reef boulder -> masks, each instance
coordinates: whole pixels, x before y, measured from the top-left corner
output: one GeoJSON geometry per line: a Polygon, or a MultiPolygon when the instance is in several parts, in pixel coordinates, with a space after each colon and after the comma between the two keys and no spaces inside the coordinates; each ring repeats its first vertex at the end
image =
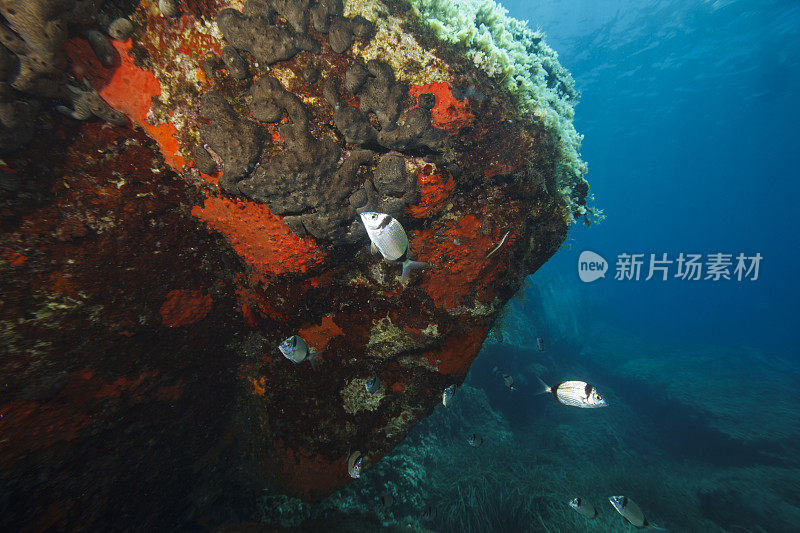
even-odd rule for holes
{"type": "MultiPolygon", "coordinates": [[[[576,94],[569,77],[539,36],[497,10],[497,19],[517,40],[491,38],[455,43],[435,20],[432,4],[423,2],[268,0],[226,3],[189,0],[165,4],[147,0],[106,18],[127,17],[129,41],[113,41],[114,65],[101,64],[86,40],[46,48],[70,64],[59,87],[70,87],[74,118],[99,117],[119,126],[77,125],[62,117],[27,149],[3,160],[3,219],[0,290],[4,296],[0,334],[9,354],[0,365],[9,382],[0,394],[0,455],[0,478],[12,496],[0,500],[0,524],[114,527],[208,525],[251,516],[262,488],[316,500],[353,481],[346,469],[347,452],[360,449],[368,470],[440,402],[443,388],[461,383],[504,304],[561,245],[574,218],[586,214],[585,166],[577,157],[571,114],[576,94]],[[428,263],[403,286],[400,266],[372,254],[359,212],[389,212],[405,227],[414,259],[428,263]],[[279,342],[299,334],[317,354],[315,367],[282,357],[279,342]],[[531,81],[517,89],[506,82],[509,71],[529,68],[531,81]],[[526,59],[505,72],[499,66],[523,49],[526,59]],[[370,394],[364,384],[376,376],[381,386],[370,394]],[[45,471],[47,494],[33,472],[45,471]],[[126,129],[116,109],[137,129],[126,129]]],[[[476,19],[460,20],[477,32],[476,19]]]]}

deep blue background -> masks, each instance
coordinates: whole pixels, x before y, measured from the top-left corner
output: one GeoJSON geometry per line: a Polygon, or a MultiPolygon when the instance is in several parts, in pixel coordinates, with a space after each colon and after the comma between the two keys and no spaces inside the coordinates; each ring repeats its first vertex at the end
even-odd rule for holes
{"type": "Polygon", "coordinates": [[[502,3],[514,16],[546,30],[546,40],[575,78],[583,97],[576,110],[576,128],[585,135],[581,154],[589,164],[588,179],[597,204],[608,216],[601,225],[573,228],[571,249],[563,249],[541,271],[566,273],[561,282],[578,285],[584,298],[621,327],[677,339],[712,340],[759,345],[794,355],[795,330],[800,323],[799,240],[800,144],[797,131],[800,126],[800,2],[793,0],[644,1],[632,0],[508,0],[502,3]],[[615,281],[611,277],[584,286],[577,278],[577,256],[584,248],[599,252],[613,265],[618,253],[761,253],[764,257],[757,282],[615,281]]]}

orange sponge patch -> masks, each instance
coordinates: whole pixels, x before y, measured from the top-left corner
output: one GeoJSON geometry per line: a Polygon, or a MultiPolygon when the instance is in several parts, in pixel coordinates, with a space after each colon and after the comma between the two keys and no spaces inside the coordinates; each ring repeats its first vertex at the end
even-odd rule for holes
{"type": "Polygon", "coordinates": [[[74,38],[66,43],[65,50],[72,63],[72,68],[76,75],[86,78],[103,99],[115,109],[127,115],[135,125],[141,126],[159,145],[168,165],[177,170],[181,169],[185,162],[182,156],[178,154],[178,143],[174,136],[177,131],[172,124],[151,125],[146,121],[151,107],[151,98],[161,93],[160,83],[150,71],[140,69],[135,65],[130,52],[132,45],[130,39],[126,42],[111,41],[120,56],[120,63],[110,68],[102,66],[86,40],[79,38],[74,38]]]}
{"type": "Polygon", "coordinates": [[[453,178],[449,176],[445,182],[438,174],[428,174],[420,173],[417,177],[417,182],[421,195],[421,201],[417,204],[406,207],[406,214],[416,218],[424,218],[433,214],[441,210],[444,206],[445,202],[455,188],[455,182],[453,178]]]}
{"type": "Polygon", "coordinates": [[[192,214],[223,234],[239,255],[262,275],[273,275],[291,272],[304,272],[313,266],[323,264],[325,256],[312,237],[298,238],[283,221],[281,217],[271,213],[266,205],[248,201],[239,201],[226,198],[211,197],[206,199],[203,207],[195,206],[192,210],[192,214]]]}
{"type": "Polygon", "coordinates": [[[174,290],[169,292],[163,305],[161,306],[160,311],[164,325],[171,327],[178,327],[188,325],[198,321],[205,317],[212,308],[212,301],[211,297],[195,290],[174,290]]]}
{"type": "Polygon", "coordinates": [[[482,288],[487,293],[478,295],[480,299],[485,301],[492,298],[490,281],[495,278],[501,265],[486,260],[485,255],[493,243],[491,236],[480,233],[481,222],[473,215],[466,215],[458,220],[451,220],[444,223],[444,227],[415,231],[413,241],[413,247],[420,260],[428,262],[431,266],[427,272],[421,287],[433,298],[437,306],[443,308],[456,308],[462,301],[474,288],[482,288]]]}
{"type": "Polygon", "coordinates": [[[469,104],[467,99],[459,100],[454,97],[447,83],[440,82],[424,85],[413,85],[409,93],[416,98],[421,94],[428,93],[433,93],[435,97],[435,104],[431,112],[431,124],[435,127],[448,130],[457,130],[462,127],[469,125],[475,118],[469,109],[469,104]]]}
{"type": "Polygon", "coordinates": [[[483,344],[484,339],[489,330],[485,327],[475,325],[464,335],[454,334],[447,339],[444,346],[439,350],[428,354],[428,358],[432,364],[438,365],[438,371],[442,374],[461,376],[465,376],[472,362],[478,354],[483,344]]]}
{"type": "Polygon", "coordinates": [[[332,338],[343,334],[343,330],[336,324],[330,316],[324,316],[320,325],[313,325],[299,330],[300,336],[311,346],[319,350],[323,350],[328,343],[332,338]]]}

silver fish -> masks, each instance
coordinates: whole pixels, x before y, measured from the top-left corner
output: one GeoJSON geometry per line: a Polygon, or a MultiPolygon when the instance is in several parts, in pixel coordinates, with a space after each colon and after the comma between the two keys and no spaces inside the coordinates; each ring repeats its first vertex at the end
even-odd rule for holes
{"type": "Polygon", "coordinates": [[[557,401],[565,405],[583,408],[595,408],[604,407],[608,405],[606,401],[597,391],[592,385],[582,381],[566,381],[552,387],[549,386],[537,377],[542,389],[539,394],[549,392],[553,394],[557,401]]]}
{"type": "Polygon", "coordinates": [[[296,334],[284,340],[279,346],[280,352],[288,359],[295,363],[302,363],[305,359],[309,361],[313,369],[317,371],[317,358],[321,352],[310,352],[309,348],[305,340],[296,334]]]}
{"type": "Polygon", "coordinates": [[[537,337],[537,348],[539,352],[543,352],[545,350],[544,343],[543,339],[541,337],[537,337]]]}
{"type": "Polygon", "coordinates": [[[638,505],[632,500],[624,496],[610,496],[609,501],[617,512],[629,523],[635,527],[641,529],[649,529],[655,531],[667,531],[666,529],[655,526],[649,523],[638,505]]]}
{"type": "Polygon", "coordinates": [[[361,474],[363,459],[362,455],[360,451],[353,451],[348,458],[348,472],[351,477],[355,479],[360,478],[361,474]]]}
{"type": "Polygon", "coordinates": [[[373,212],[362,212],[360,216],[371,242],[371,249],[374,253],[379,251],[386,261],[402,263],[402,274],[401,281],[404,285],[407,281],[410,270],[426,267],[428,263],[412,261],[411,252],[407,236],[401,224],[389,214],[373,212]]]}
{"type": "Polygon", "coordinates": [[[468,442],[470,446],[475,447],[475,448],[480,447],[483,442],[483,439],[481,435],[477,433],[474,433],[468,437],[468,442]]]}
{"type": "Polygon", "coordinates": [[[365,382],[365,387],[368,393],[372,394],[376,392],[380,388],[381,384],[380,379],[374,376],[370,378],[365,382]]]}
{"type": "Polygon", "coordinates": [[[513,377],[510,375],[507,374],[503,375],[503,380],[506,387],[513,391],[515,390],[513,377]]]}
{"type": "Polygon", "coordinates": [[[295,335],[293,335],[284,340],[279,346],[279,349],[284,356],[295,363],[299,363],[303,361],[308,357],[309,353],[308,345],[302,337],[295,335]]]}
{"type": "Polygon", "coordinates": [[[445,407],[449,407],[455,392],[456,386],[454,385],[450,385],[443,390],[442,397],[442,402],[445,407]]]}
{"type": "Polygon", "coordinates": [[[593,519],[597,517],[598,513],[595,507],[590,503],[579,497],[577,497],[569,502],[569,506],[577,512],[586,518],[593,519]]]}

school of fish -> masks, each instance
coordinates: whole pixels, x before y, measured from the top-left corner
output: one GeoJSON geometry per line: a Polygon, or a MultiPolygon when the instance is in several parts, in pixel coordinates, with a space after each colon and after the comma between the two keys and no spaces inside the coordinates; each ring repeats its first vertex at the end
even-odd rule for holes
{"type": "MultiPolygon", "coordinates": [[[[414,261],[407,235],[401,223],[390,215],[376,212],[362,212],[360,217],[370,240],[370,249],[373,254],[379,253],[388,262],[401,265],[401,284],[405,286],[408,282],[411,271],[426,268],[428,263],[414,261]]],[[[562,405],[580,408],[597,408],[609,406],[607,402],[594,386],[584,381],[569,380],[550,386],[536,376],[539,388],[533,394],[551,394],[562,405]]],[[[649,523],[641,509],[633,500],[624,496],[610,496],[609,502],[625,521],[636,528],[657,531],[667,531],[649,523]]],[[[279,344],[279,352],[295,364],[308,360],[316,371],[317,359],[321,352],[312,351],[305,340],[298,335],[292,335],[279,344]]],[[[590,521],[598,516],[598,510],[584,498],[577,497],[568,502],[569,507],[590,521]]],[[[360,479],[365,458],[360,451],[354,451],[346,456],[347,470],[351,478],[360,479]]],[[[496,365],[491,372],[502,379],[503,385],[511,391],[516,391],[513,375],[502,372],[496,365]]],[[[442,404],[448,409],[453,403],[457,385],[451,384],[442,390],[442,404]]],[[[381,381],[376,375],[366,379],[365,390],[372,395],[381,388],[381,381]]],[[[484,443],[483,437],[477,432],[467,436],[468,445],[477,449],[484,443]]],[[[384,493],[379,499],[379,504],[383,507],[393,506],[395,499],[390,493],[384,493]]],[[[434,507],[428,505],[421,513],[421,519],[429,520],[433,517],[434,507]]],[[[508,236],[507,231],[500,243],[486,255],[487,259],[503,246],[508,236]]],[[[536,337],[536,347],[539,352],[546,351],[543,337],[536,337]]]]}

